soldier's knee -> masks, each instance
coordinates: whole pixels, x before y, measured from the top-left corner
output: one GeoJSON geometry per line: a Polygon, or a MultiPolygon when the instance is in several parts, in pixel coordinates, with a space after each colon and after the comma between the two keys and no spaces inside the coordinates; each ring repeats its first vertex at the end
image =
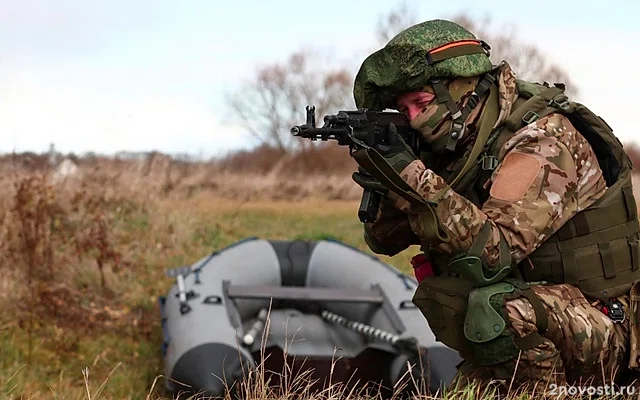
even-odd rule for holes
{"type": "MultiPolygon", "coordinates": [[[[509,326],[515,341],[521,345],[522,351],[519,355],[520,360],[524,362],[534,362],[549,369],[555,368],[559,368],[558,361],[560,352],[553,340],[539,333],[539,325],[534,308],[526,298],[516,298],[506,302],[505,307],[509,322],[509,326]]],[[[553,316],[547,315],[548,320],[554,320],[553,316]]]]}
{"type": "Polygon", "coordinates": [[[512,331],[518,336],[525,336],[537,331],[536,318],[534,310],[529,301],[524,298],[515,298],[517,299],[508,300],[505,304],[506,312],[512,331]]]}

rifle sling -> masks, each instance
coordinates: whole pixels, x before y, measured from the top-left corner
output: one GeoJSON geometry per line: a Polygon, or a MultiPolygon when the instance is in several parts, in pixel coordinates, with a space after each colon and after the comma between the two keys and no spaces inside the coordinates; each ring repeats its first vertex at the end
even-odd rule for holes
{"type": "Polygon", "coordinates": [[[493,129],[498,117],[498,91],[496,86],[492,85],[487,103],[482,113],[481,120],[479,125],[478,134],[470,154],[462,169],[455,178],[449,185],[438,192],[434,198],[434,202],[438,202],[450,188],[455,186],[458,181],[471,169],[476,162],[478,157],[482,151],[493,129]]]}
{"type": "Polygon", "coordinates": [[[388,163],[375,149],[371,148],[359,149],[353,152],[352,156],[361,167],[368,172],[381,183],[415,206],[427,205],[427,201],[414,190],[388,163]]]}
{"type": "Polygon", "coordinates": [[[444,242],[449,240],[448,236],[441,226],[436,213],[435,208],[438,204],[426,200],[411,187],[375,149],[370,148],[356,150],[352,154],[353,157],[360,166],[368,172],[381,183],[407,201],[417,210],[423,220],[424,234],[430,241],[434,241],[438,240],[444,242]]]}

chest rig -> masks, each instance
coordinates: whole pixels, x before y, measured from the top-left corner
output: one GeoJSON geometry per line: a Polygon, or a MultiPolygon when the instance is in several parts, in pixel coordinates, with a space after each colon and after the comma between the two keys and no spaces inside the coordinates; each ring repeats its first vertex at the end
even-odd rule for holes
{"type": "MultiPolygon", "coordinates": [[[[627,293],[634,281],[640,280],[638,253],[640,226],[638,222],[637,208],[632,188],[631,175],[632,164],[622,145],[606,122],[594,114],[584,105],[569,101],[562,86],[554,87],[517,81],[520,97],[514,106],[514,110],[503,125],[490,135],[474,167],[463,177],[458,180],[457,190],[479,206],[488,198],[490,176],[505,156],[500,151],[505,142],[517,131],[525,126],[553,113],[563,113],[590,144],[596,155],[608,188],[604,195],[592,205],[578,213],[516,267],[524,281],[545,281],[555,283],[568,283],[576,286],[589,297],[605,300],[627,293]]],[[[454,168],[448,175],[457,174],[454,168]]]]}
{"type": "MultiPolygon", "coordinates": [[[[481,255],[490,233],[490,225],[486,223],[468,253],[444,257],[434,250],[436,242],[425,241],[422,248],[433,262],[439,276],[423,280],[414,296],[414,303],[421,309],[438,339],[483,366],[504,361],[539,344],[547,327],[547,317],[543,306],[528,284],[533,282],[568,283],[577,287],[588,297],[605,300],[627,293],[633,284],[640,280],[638,253],[640,227],[631,182],[631,161],[608,125],[583,105],[569,101],[561,84],[553,87],[518,80],[519,97],[506,121],[487,135],[479,135],[458,160],[445,166],[427,165],[450,184],[451,189],[480,207],[488,199],[491,176],[504,157],[501,150],[506,141],[521,128],[553,113],[564,114],[594,149],[608,187],[604,195],[592,205],[578,213],[523,261],[517,263],[511,259],[506,241],[502,236],[499,264],[489,269],[482,264],[481,255]],[[538,332],[523,338],[513,338],[506,328],[507,319],[503,310],[505,300],[522,296],[528,299],[536,314],[538,332]]],[[[428,154],[422,159],[428,164],[428,154]]]]}

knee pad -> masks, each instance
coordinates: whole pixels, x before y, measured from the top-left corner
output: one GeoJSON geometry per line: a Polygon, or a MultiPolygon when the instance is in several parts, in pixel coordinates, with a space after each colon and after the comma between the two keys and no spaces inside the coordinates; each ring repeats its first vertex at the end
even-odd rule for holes
{"type": "Polygon", "coordinates": [[[525,351],[541,344],[544,340],[541,334],[546,331],[548,322],[545,311],[538,297],[525,282],[512,279],[508,279],[492,285],[477,288],[470,292],[468,300],[468,310],[465,318],[464,335],[470,343],[474,361],[478,365],[492,365],[507,361],[517,357],[520,351],[525,351]],[[511,322],[504,311],[506,300],[524,297],[531,303],[536,315],[538,331],[523,337],[516,337],[507,327],[511,322]]]}

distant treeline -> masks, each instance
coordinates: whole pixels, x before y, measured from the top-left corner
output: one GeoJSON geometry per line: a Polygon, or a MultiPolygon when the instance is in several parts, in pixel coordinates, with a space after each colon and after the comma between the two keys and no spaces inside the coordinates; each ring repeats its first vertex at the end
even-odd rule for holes
{"type": "MultiPolygon", "coordinates": [[[[186,154],[176,156],[155,151],[147,152],[123,152],[112,155],[103,155],[92,153],[78,155],[71,153],[66,154],[58,153],[41,153],[29,152],[0,154],[0,166],[17,168],[30,171],[45,171],[54,167],[64,159],[69,159],[77,165],[87,167],[98,164],[104,165],[108,164],[120,167],[133,164],[144,164],[153,163],[160,159],[175,166],[182,165],[208,165],[214,167],[218,170],[228,172],[257,174],[276,171],[297,175],[306,174],[325,174],[332,175],[351,174],[358,166],[348,154],[348,149],[331,143],[320,143],[317,145],[294,151],[289,151],[265,145],[249,150],[241,150],[230,152],[226,155],[205,160],[199,157],[186,154]]],[[[635,168],[640,170],[640,145],[633,143],[626,143],[625,148],[635,168]]]]}

